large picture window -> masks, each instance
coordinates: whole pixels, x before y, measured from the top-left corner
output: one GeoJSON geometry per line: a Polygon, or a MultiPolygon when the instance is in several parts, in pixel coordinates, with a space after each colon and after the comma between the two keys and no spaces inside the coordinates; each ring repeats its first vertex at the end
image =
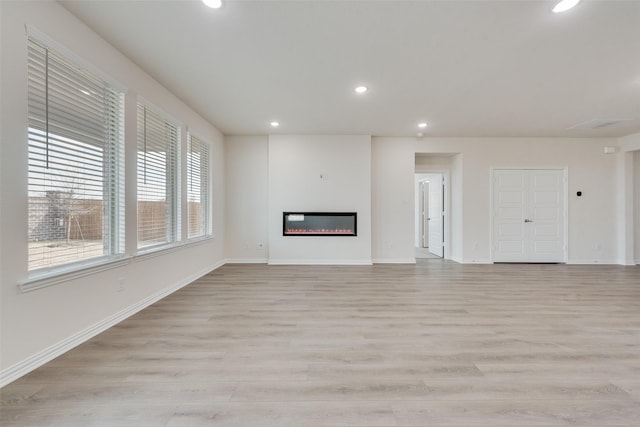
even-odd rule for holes
{"type": "Polygon", "coordinates": [[[188,139],[187,156],[187,195],[188,217],[188,239],[204,237],[209,234],[209,218],[210,214],[209,189],[209,145],[198,138],[190,134],[188,139]]]}
{"type": "Polygon", "coordinates": [[[137,115],[138,124],[137,145],[137,233],[138,249],[147,249],[173,244],[180,239],[178,226],[180,222],[179,213],[179,177],[178,164],[180,133],[180,127],[156,111],[142,104],[138,104],[137,115]]]}
{"type": "Polygon", "coordinates": [[[84,263],[88,260],[124,253],[124,205],[123,94],[96,76],[84,70],[66,57],[33,39],[28,40],[28,271],[48,271],[65,268],[74,263],[84,263]]]}

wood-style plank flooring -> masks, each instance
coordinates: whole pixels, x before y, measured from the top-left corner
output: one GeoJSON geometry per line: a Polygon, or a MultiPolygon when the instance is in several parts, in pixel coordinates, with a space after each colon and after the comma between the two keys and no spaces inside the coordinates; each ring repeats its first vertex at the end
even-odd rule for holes
{"type": "Polygon", "coordinates": [[[464,265],[438,260],[420,260],[417,265],[377,265],[369,267],[235,265],[224,266],[1,390],[1,426],[433,426],[640,426],[640,267],[543,265],[464,265]]]}

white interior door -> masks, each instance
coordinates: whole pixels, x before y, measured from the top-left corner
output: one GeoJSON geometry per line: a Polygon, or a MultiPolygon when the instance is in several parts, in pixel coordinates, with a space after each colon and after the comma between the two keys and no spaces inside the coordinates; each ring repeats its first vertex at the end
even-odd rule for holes
{"type": "Polygon", "coordinates": [[[421,182],[420,185],[421,214],[421,247],[428,248],[429,244],[429,182],[421,182]]]}
{"type": "Polygon", "coordinates": [[[428,224],[429,252],[439,257],[444,257],[444,252],[443,238],[444,236],[444,200],[443,177],[441,174],[434,174],[429,181],[429,219],[428,224]]]}
{"type": "Polygon", "coordinates": [[[564,237],[565,211],[564,170],[542,170],[495,170],[493,178],[493,220],[494,262],[565,262],[564,237]]]}

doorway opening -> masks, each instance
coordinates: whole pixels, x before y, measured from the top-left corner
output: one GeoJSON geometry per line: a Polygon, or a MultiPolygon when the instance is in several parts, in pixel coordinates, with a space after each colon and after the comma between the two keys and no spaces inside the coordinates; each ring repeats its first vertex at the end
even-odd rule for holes
{"type": "Polygon", "coordinates": [[[415,173],[415,235],[414,242],[416,258],[424,258],[441,259],[445,258],[446,239],[445,226],[447,222],[446,217],[447,212],[446,184],[445,173],[415,173]]]}

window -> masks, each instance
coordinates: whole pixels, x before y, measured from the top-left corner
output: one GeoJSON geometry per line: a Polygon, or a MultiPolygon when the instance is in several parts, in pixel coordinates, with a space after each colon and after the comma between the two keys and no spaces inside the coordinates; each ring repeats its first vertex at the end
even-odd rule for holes
{"type": "Polygon", "coordinates": [[[209,145],[192,135],[189,134],[187,152],[187,186],[188,238],[191,239],[205,236],[209,234],[209,218],[210,214],[209,207],[209,145]]]}
{"type": "Polygon", "coordinates": [[[124,253],[124,177],[123,94],[99,78],[84,70],[67,58],[35,40],[29,38],[28,46],[28,270],[45,273],[69,268],[69,264],[78,263],[86,264],[87,260],[124,253]]]}
{"type": "Polygon", "coordinates": [[[172,244],[179,240],[179,196],[178,191],[179,187],[178,164],[180,134],[179,126],[146,106],[138,104],[137,114],[138,122],[137,147],[137,233],[138,249],[143,249],[172,244]]]}

